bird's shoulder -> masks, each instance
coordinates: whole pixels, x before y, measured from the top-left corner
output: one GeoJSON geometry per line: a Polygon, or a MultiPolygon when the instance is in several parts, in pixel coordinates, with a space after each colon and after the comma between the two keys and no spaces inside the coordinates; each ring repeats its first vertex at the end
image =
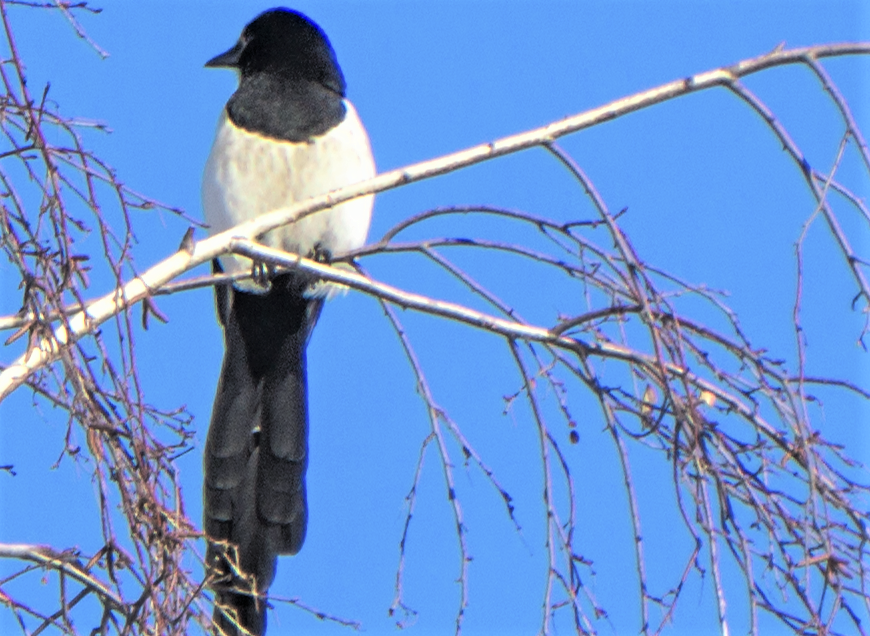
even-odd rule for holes
{"type": "Polygon", "coordinates": [[[236,161],[253,158],[260,154],[265,153],[290,160],[297,156],[299,161],[311,161],[316,156],[323,157],[324,153],[345,155],[350,160],[357,156],[369,162],[373,161],[368,135],[353,104],[345,98],[342,102],[343,118],[335,125],[320,133],[305,136],[295,139],[278,138],[263,131],[238,125],[228,108],[223,111],[219,118],[212,153],[236,161]]]}
{"type": "Polygon", "coordinates": [[[320,82],[298,78],[290,80],[267,73],[261,73],[244,78],[226,106],[228,117],[236,127],[258,135],[276,140],[297,143],[307,142],[325,134],[342,123],[347,115],[345,100],[320,82]]]}

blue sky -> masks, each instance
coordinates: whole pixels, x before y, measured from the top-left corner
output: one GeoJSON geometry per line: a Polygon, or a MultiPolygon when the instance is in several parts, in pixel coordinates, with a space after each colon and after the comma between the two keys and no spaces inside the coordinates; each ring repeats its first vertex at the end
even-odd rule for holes
{"type": "MultiPolygon", "coordinates": [[[[870,11],[860,2],[529,2],[302,2],[292,5],[317,21],[329,35],[348,82],[348,91],[369,131],[379,170],[391,169],[541,125],[653,86],[787,46],[870,39],[870,11]]],[[[756,115],[721,88],[679,99],[573,135],[561,143],[589,175],[613,212],[628,207],[623,226],[644,260],[692,282],[724,290],[753,342],[794,363],[795,345],[790,323],[795,284],[794,245],[814,206],[800,174],[756,115]]],[[[327,306],[310,348],[311,456],[308,481],[311,516],[306,544],[299,556],[282,559],[272,592],[360,622],[368,634],[388,631],[405,504],[420,446],[430,429],[406,359],[375,301],[353,292],[327,306]]],[[[113,4],[82,23],[110,57],[103,61],[54,13],[9,8],[34,94],[50,81],[50,94],[64,114],[107,122],[113,133],[85,137],[130,187],[200,218],[199,181],[218,115],[235,86],[233,73],[202,68],[205,61],[233,45],[242,27],[269,3],[184,1],[113,4]]],[[[532,633],[538,628],[545,577],[536,441],[527,408],[505,410],[505,397],[521,387],[501,340],[429,317],[400,311],[439,404],[450,413],[514,496],[523,533],[519,536],[481,473],[471,468],[457,470],[471,553],[466,634],[532,633]]],[[[15,463],[17,477],[0,474],[0,541],[95,548],[96,498],[86,470],[67,459],[50,469],[63,448],[64,422],[49,409],[35,411],[21,391],[0,406],[0,464],[15,463]]],[[[581,443],[567,445],[567,430],[554,426],[569,456],[577,493],[581,552],[595,561],[593,589],[610,616],[596,625],[601,633],[635,633],[639,630],[630,529],[615,455],[597,411],[579,387],[571,388],[581,443]]],[[[178,461],[189,516],[200,520],[201,452],[223,351],[210,291],[202,290],[159,301],[170,322],[139,333],[138,354],[146,397],[165,408],[184,404],[195,417],[197,447],[178,461]]],[[[498,204],[565,221],[592,217],[594,211],[564,170],[540,149],[380,195],[376,200],[371,240],[404,218],[439,205],[498,204]]],[[[864,322],[851,308],[853,280],[819,221],[807,237],[804,310],[809,372],[867,383],[867,357],[855,343],[864,322]]],[[[436,455],[426,460],[407,556],[407,602],[419,612],[411,633],[445,633],[452,628],[458,601],[456,541],[436,455]]],[[[808,70],[784,67],[756,75],[746,82],[777,114],[815,167],[825,172],[832,164],[843,130],[808,70]]],[[[675,529],[668,466],[637,450],[637,467],[650,570],[670,573],[688,538],[675,529]]],[[[523,289],[525,318],[547,325],[571,310],[527,271],[494,265],[473,253],[454,255],[473,275],[507,297],[523,289]]],[[[468,304],[475,301],[433,267],[411,256],[381,256],[363,263],[374,277],[405,289],[468,304]]],[[[870,455],[866,405],[831,394],[817,426],[866,460],[870,455]]],[[[167,212],[139,212],[136,263],[143,268],[170,254],[188,225],[167,212]]],[[[848,58],[824,62],[867,131],[870,123],[870,59],[848,58]]],[[[710,633],[717,629],[710,582],[694,581],[680,605],[669,634],[710,633]]],[[[409,236],[518,236],[516,229],[456,218],[429,224],[409,236]]],[[[335,633],[344,630],[292,608],[280,607],[269,632],[335,633]]],[[[853,157],[838,175],[866,197],[870,184],[853,157]]],[[[746,612],[737,582],[730,608],[733,634],[746,632],[746,612]]],[[[844,220],[857,245],[867,245],[868,232],[849,211],[844,220]]],[[[9,613],[0,612],[0,633],[14,633],[9,613]]],[[[0,284],[5,291],[17,284],[0,264],[0,284]]],[[[17,308],[4,290],[0,302],[4,315],[17,308]]]]}

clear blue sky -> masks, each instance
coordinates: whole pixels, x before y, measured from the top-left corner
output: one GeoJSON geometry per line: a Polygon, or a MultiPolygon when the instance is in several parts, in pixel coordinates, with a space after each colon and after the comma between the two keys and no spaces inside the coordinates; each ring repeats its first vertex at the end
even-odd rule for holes
{"type": "MultiPolygon", "coordinates": [[[[335,48],[353,99],[369,131],[379,169],[390,169],[541,125],[659,84],[786,46],[870,39],[870,11],[865,2],[827,1],[804,2],[549,2],[300,2],[293,5],[323,26],[335,48]]],[[[725,290],[752,342],[793,363],[795,338],[789,327],[794,290],[794,244],[814,205],[800,174],[759,119],[722,88],[671,102],[572,136],[563,143],[595,183],[613,212],[628,207],[624,226],[644,260],[690,281],[725,290]]],[[[272,592],[363,623],[368,634],[387,632],[405,505],[420,444],[430,430],[409,366],[375,301],[354,292],[328,305],[309,350],[311,436],[309,537],[299,556],[281,559],[272,592]]],[[[200,218],[199,183],[218,114],[236,85],[233,73],[202,68],[205,61],[233,44],[244,24],[271,3],[186,1],[109,3],[101,15],[82,19],[89,35],[111,55],[103,61],[55,13],[9,8],[33,94],[47,83],[63,114],[107,122],[113,133],[85,137],[129,186],[200,218]]],[[[539,626],[545,571],[537,444],[527,408],[504,413],[503,397],[519,390],[518,377],[499,339],[404,311],[407,326],[439,403],[450,412],[515,498],[523,535],[516,534],[499,498],[474,468],[456,470],[472,555],[466,634],[533,633],[539,626]]],[[[65,422],[46,407],[38,413],[22,391],[0,406],[0,464],[15,463],[17,477],[0,473],[0,540],[94,549],[99,539],[96,497],[86,472],[67,459],[50,471],[62,450],[65,422]]],[[[579,387],[573,387],[581,444],[567,445],[567,431],[559,427],[576,484],[581,553],[596,561],[593,589],[611,616],[597,625],[600,633],[631,634],[639,630],[630,532],[617,461],[600,419],[579,387]]],[[[170,323],[140,333],[137,350],[147,399],[166,408],[184,404],[195,417],[198,447],[178,461],[190,517],[201,519],[201,453],[223,350],[210,290],[160,300],[170,323]]],[[[593,217],[593,210],[557,163],[539,149],[377,197],[370,238],[376,239],[399,220],[432,207],[476,203],[518,208],[564,221],[593,217]]],[[[855,343],[863,321],[851,308],[853,280],[818,222],[809,235],[804,323],[809,339],[809,372],[868,383],[866,357],[855,343]]],[[[428,456],[408,551],[406,601],[419,612],[411,634],[451,631],[458,601],[456,541],[437,457],[428,456]]],[[[843,131],[809,71],[791,68],[768,71],[746,81],[776,112],[816,168],[828,171],[843,131]]],[[[675,530],[667,467],[637,455],[650,569],[670,572],[688,537],[675,530]]],[[[403,288],[459,302],[473,302],[457,286],[414,257],[381,257],[364,263],[375,277],[403,288]]],[[[175,250],[188,224],[168,213],[142,212],[135,261],[144,269],[175,250]]],[[[817,426],[868,459],[868,410],[852,401],[829,400],[817,426]]],[[[870,135],[870,59],[850,58],[825,63],[870,135]]],[[[711,583],[694,582],[677,611],[672,634],[712,633],[716,627],[711,583]]],[[[270,633],[336,633],[342,629],[284,605],[270,620],[270,633]]],[[[520,283],[505,271],[475,270],[475,256],[456,259],[507,297],[520,283]]],[[[522,307],[528,318],[552,325],[562,310],[558,297],[541,293],[541,304],[522,307]]],[[[429,225],[429,236],[486,235],[487,224],[429,225]]],[[[14,280],[0,263],[0,309],[15,311],[14,280]]],[[[738,583],[730,605],[733,635],[748,629],[738,583]]],[[[865,196],[870,192],[867,178],[851,164],[840,177],[865,196]]],[[[9,613],[0,611],[0,634],[18,633],[9,613]]],[[[847,222],[867,244],[867,227],[847,222]]]]}

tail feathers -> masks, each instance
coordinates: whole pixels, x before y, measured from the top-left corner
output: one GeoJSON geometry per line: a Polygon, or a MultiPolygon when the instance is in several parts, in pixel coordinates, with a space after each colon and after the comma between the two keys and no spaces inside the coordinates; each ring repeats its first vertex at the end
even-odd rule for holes
{"type": "Polygon", "coordinates": [[[265,628],[265,601],[256,595],[266,591],[274,578],[278,554],[296,554],[304,543],[307,521],[305,474],[307,466],[307,397],[305,349],[323,300],[304,298],[304,288],[290,274],[276,277],[268,294],[250,294],[225,288],[218,295],[218,312],[225,331],[226,351],[206,444],[205,460],[204,525],[210,541],[206,560],[216,582],[215,634],[223,636],[262,635],[265,628]]]}
{"type": "Polygon", "coordinates": [[[264,599],[251,594],[228,591],[218,593],[213,617],[214,631],[215,636],[262,636],[266,630],[266,609],[264,599]]]}
{"type": "Polygon", "coordinates": [[[305,498],[305,475],[308,459],[307,455],[306,370],[304,334],[300,333],[287,339],[275,365],[266,373],[262,388],[262,408],[259,468],[257,474],[257,510],[261,520],[282,527],[285,538],[274,547],[281,554],[295,554],[300,549],[304,539],[307,520],[307,510],[305,498]]]}
{"type": "MultiPolygon", "coordinates": [[[[252,444],[244,478],[235,489],[221,492],[219,499],[230,502],[233,513],[229,522],[218,528],[229,531],[225,542],[219,544],[210,541],[207,553],[207,562],[218,581],[214,586],[216,593],[216,600],[213,620],[216,636],[260,636],[265,633],[266,617],[266,603],[264,598],[257,596],[267,590],[274,578],[278,553],[269,545],[275,543],[278,530],[260,522],[256,510],[256,476],[259,462],[258,433],[251,435],[252,444]]],[[[210,534],[210,539],[218,538],[210,534]]]]}
{"type": "Polygon", "coordinates": [[[220,528],[228,530],[228,542],[219,544],[208,542],[207,562],[218,582],[214,584],[215,594],[215,604],[213,620],[215,636],[261,636],[266,633],[266,600],[257,596],[259,591],[265,591],[271,583],[275,573],[276,555],[264,549],[259,540],[262,535],[256,523],[255,505],[245,505],[246,500],[253,502],[253,489],[256,482],[257,452],[256,446],[249,457],[247,475],[237,489],[223,493],[222,499],[239,504],[234,509],[234,516],[220,528]]]}
{"type": "Polygon", "coordinates": [[[207,437],[204,458],[204,524],[207,535],[216,540],[230,541],[234,539],[234,523],[240,518],[242,505],[249,495],[256,495],[253,487],[244,488],[244,482],[256,474],[257,458],[253,456],[255,443],[253,432],[259,424],[260,412],[260,390],[257,379],[250,372],[247,356],[237,321],[228,320],[225,326],[226,351],[207,437]]]}

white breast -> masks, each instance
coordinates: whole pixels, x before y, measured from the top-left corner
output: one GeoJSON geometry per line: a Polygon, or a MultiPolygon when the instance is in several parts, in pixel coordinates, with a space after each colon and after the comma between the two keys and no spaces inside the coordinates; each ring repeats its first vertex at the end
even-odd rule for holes
{"type": "MultiPolygon", "coordinates": [[[[374,176],[375,168],[368,137],[352,104],[346,100],[347,113],[343,122],[322,136],[310,142],[296,143],[277,141],[235,127],[224,112],[219,120],[217,134],[205,168],[202,189],[204,214],[212,235],[255,217],[374,176]]],[[[308,256],[318,244],[335,257],[362,246],[365,242],[371,217],[373,196],[367,196],[338,205],[267,233],[259,240],[268,246],[308,256]]],[[[227,273],[250,272],[252,265],[249,259],[236,256],[223,256],[220,263],[227,273]]]]}

